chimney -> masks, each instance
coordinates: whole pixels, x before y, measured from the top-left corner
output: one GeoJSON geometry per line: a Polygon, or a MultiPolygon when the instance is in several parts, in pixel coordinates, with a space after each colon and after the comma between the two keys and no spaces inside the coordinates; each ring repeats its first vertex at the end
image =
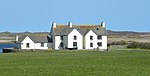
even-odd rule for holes
{"type": "Polygon", "coordinates": [[[54,28],[56,28],[56,23],[54,21],[52,24],[53,29],[54,28]]]}
{"type": "Polygon", "coordinates": [[[18,35],[16,35],[16,41],[18,41],[18,35]]]}
{"type": "Polygon", "coordinates": [[[106,27],[106,23],[103,21],[102,21],[101,25],[104,29],[106,27]]]}
{"type": "Polygon", "coordinates": [[[71,29],[72,27],[72,23],[73,22],[69,21],[68,25],[71,29]]]}

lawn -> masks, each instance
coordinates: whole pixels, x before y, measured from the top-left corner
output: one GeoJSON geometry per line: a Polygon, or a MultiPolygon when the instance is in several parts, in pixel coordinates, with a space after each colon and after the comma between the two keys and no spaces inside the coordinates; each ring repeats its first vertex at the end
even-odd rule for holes
{"type": "Polygon", "coordinates": [[[135,51],[130,50],[128,51],[125,50],[121,51],[102,52],[92,51],[56,51],[36,52],[26,52],[12,53],[0,54],[0,76],[150,76],[150,51],[139,51],[133,50],[135,51]]]}

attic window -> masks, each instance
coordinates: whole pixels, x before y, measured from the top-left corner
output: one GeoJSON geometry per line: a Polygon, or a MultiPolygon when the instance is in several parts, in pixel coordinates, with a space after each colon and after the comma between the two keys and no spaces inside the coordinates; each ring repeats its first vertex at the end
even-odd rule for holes
{"type": "Polygon", "coordinates": [[[96,29],[97,30],[99,30],[98,26],[96,29]]]}

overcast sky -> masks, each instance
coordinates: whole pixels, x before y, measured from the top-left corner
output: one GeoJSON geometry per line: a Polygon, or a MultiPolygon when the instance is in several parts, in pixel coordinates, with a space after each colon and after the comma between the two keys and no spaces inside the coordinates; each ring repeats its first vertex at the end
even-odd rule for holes
{"type": "Polygon", "coordinates": [[[0,32],[6,32],[4,31],[15,32],[27,32],[25,31],[34,32],[40,32],[44,31],[45,32],[49,32],[50,30],[51,24],[54,20],[57,24],[68,24],[69,21],[72,21],[73,24],[99,24],[102,22],[100,21],[105,21],[107,25],[106,26],[108,30],[121,31],[135,31],[150,32],[150,0],[0,0],[0,32]]]}

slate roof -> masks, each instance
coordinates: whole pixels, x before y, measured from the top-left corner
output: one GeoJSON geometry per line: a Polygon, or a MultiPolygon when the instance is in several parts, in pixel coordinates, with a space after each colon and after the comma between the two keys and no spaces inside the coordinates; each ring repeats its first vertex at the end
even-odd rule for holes
{"type": "Polygon", "coordinates": [[[78,30],[78,32],[82,35],[84,35],[87,34],[91,29],[94,33],[95,31],[95,34],[99,35],[103,35],[106,36],[107,34],[107,32],[105,28],[104,28],[100,25],[72,25],[72,28],[71,28],[67,25],[56,25],[56,28],[53,28],[54,34],[55,35],[67,35],[74,29],[78,30]]]}
{"type": "MultiPolygon", "coordinates": [[[[28,36],[32,41],[36,43],[45,43],[52,42],[51,38],[50,38],[47,36],[28,36]]],[[[20,38],[18,40],[17,43],[21,43],[27,36],[26,34],[25,36],[18,37],[20,38]]]]}

